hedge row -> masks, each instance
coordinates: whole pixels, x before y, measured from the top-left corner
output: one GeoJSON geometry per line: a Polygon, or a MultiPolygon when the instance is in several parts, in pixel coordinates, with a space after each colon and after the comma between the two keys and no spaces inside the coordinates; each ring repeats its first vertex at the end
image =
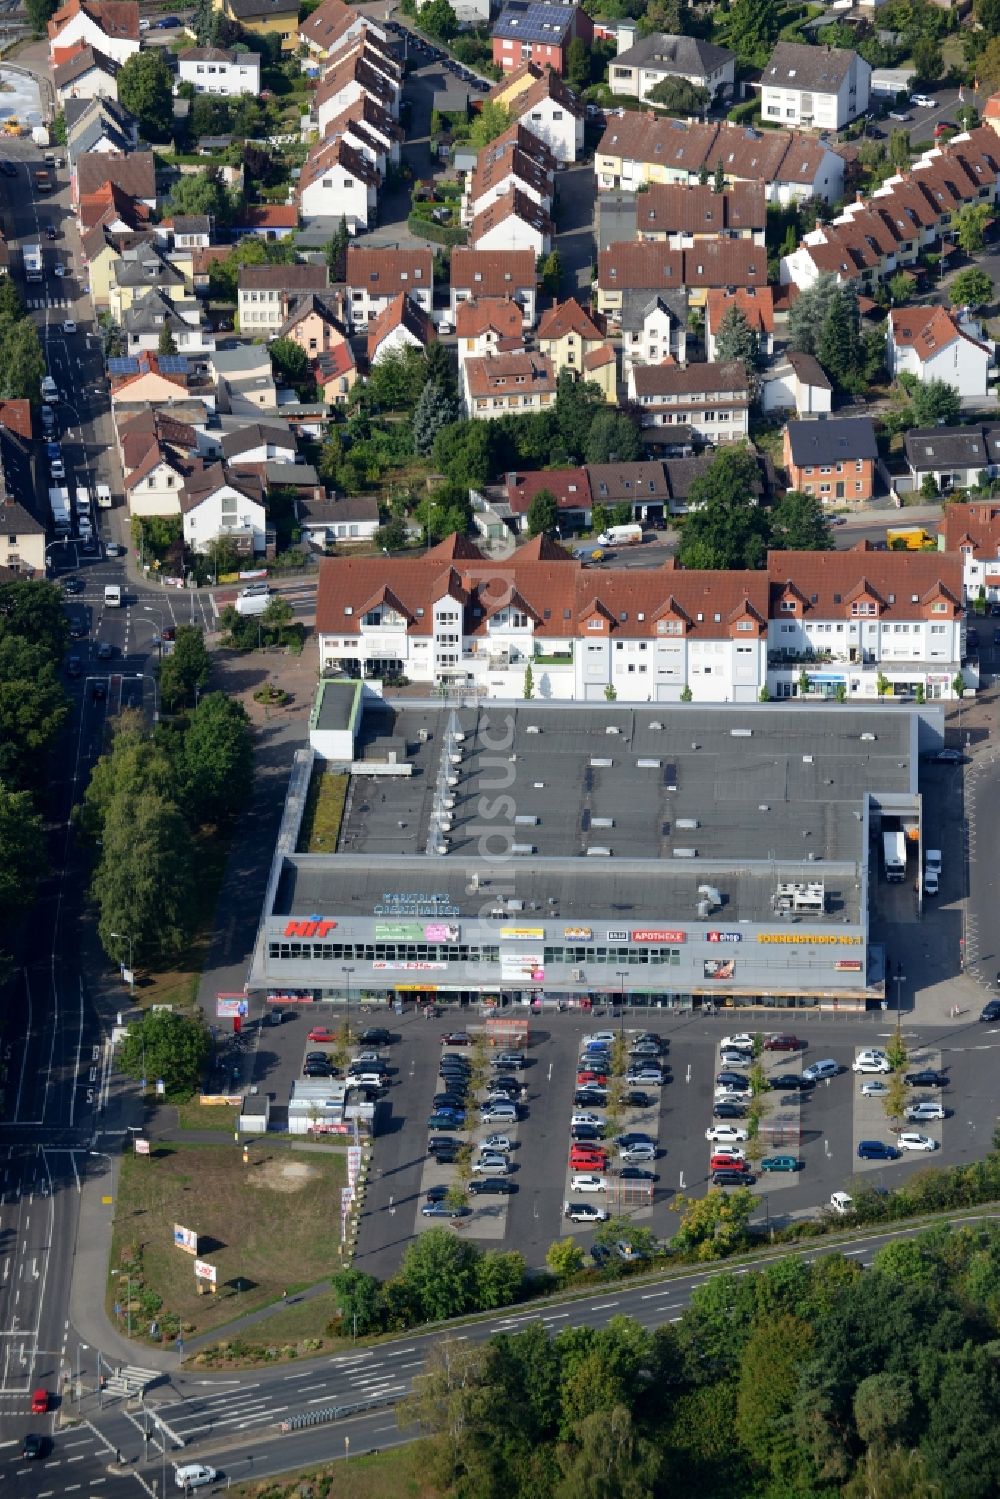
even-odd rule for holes
{"type": "Polygon", "coordinates": [[[435,243],[445,246],[467,245],[468,240],[468,230],[460,226],[444,226],[411,214],[407,221],[407,228],[412,235],[425,237],[435,243]]]}

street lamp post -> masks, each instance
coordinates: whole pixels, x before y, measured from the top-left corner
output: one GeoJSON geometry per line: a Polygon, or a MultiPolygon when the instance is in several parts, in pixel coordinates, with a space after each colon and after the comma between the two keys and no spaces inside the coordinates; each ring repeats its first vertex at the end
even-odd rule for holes
{"type": "Polygon", "coordinates": [[[625,985],[626,980],[629,976],[627,970],[616,970],[616,976],[619,980],[620,984],[620,1036],[623,1040],[624,1030],[625,985]]]}
{"type": "Polygon", "coordinates": [[[133,950],[133,940],[131,936],[113,931],[108,933],[114,939],[128,942],[129,946],[129,976],[130,991],[134,993],[134,968],[132,960],[133,950]]]}
{"type": "Polygon", "coordinates": [[[342,971],[345,977],[346,985],[346,1025],[348,1037],[350,1036],[350,1013],[351,991],[351,976],[355,970],[354,966],[350,965],[342,965],[342,971]]]}
{"type": "Polygon", "coordinates": [[[905,976],[902,971],[902,962],[897,960],[895,979],[896,987],[897,1031],[900,1025],[901,1003],[901,986],[905,976]]]}
{"type": "Polygon", "coordinates": [[[81,1380],[82,1376],[80,1355],[82,1350],[89,1349],[89,1345],[78,1343],[76,1353],[76,1362],[77,1366],[76,1379],[76,1396],[77,1404],[79,1407],[81,1395],[81,1380]]]}

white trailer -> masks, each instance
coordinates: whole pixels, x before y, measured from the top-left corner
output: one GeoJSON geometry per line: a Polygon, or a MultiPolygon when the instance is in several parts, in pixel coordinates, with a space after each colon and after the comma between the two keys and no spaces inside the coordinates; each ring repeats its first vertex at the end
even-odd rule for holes
{"type": "Polygon", "coordinates": [[[892,883],[902,882],[905,878],[906,870],[906,845],[904,833],[900,832],[883,832],[883,850],[886,881],[892,883]]]}

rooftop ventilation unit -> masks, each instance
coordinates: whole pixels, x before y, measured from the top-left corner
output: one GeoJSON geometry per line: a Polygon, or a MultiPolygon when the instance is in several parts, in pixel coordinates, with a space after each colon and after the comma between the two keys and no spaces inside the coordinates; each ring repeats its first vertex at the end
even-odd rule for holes
{"type": "Polygon", "coordinates": [[[591,757],[589,764],[591,768],[611,768],[613,764],[612,758],[591,757]]]}
{"type": "Polygon", "coordinates": [[[649,722],[648,727],[650,731],[661,731],[663,728],[663,722],[656,720],[649,722]]]}
{"type": "Polygon", "coordinates": [[[877,738],[877,734],[870,732],[865,732],[861,734],[860,738],[862,742],[874,742],[877,738]]]}
{"type": "Polygon", "coordinates": [[[645,757],[637,759],[637,768],[642,769],[659,769],[661,765],[661,760],[654,758],[646,758],[645,757]]]}
{"type": "Polygon", "coordinates": [[[753,730],[746,728],[735,728],[730,730],[731,737],[752,737],[753,730]]]}
{"type": "Polygon", "coordinates": [[[698,854],[696,848],[676,848],[672,851],[674,858],[689,859],[697,858],[698,854]]]}
{"type": "Polygon", "coordinates": [[[542,732],[540,726],[533,724],[531,724],[526,727],[525,733],[532,735],[537,735],[542,732]]]}
{"type": "Polygon", "coordinates": [[[681,829],[690,830],[697,829],[700,825],[700,819],[679,819],[676,820],[676,827],[679,831],[681,829]]]}
{"type": "Polygon", "coordinates": [[[614,827],[614,819],[609,817],[592,817],[590,825],[594,828],[610,828],[614,827]]]}
{"type": "Polygon", "coordinates": [[[517,815],[514,819],[515,825],[533,826],[538,825],[540,818],[536,815],[532,815],[526,814],[524,815],[517,815]]]}
{"type": "Polygon", "coordinates": [[[605,729],[605,734],[615,736],[620,735],[621,731],[619,727],[614,725],[608,725],[605,729]]]}
{"type": "Polygon", "coordinates": [[[722,902],[721,894],[717,888],[706,884],[702,884],[698,886],[698,894],[702,896],[714,906],[717,907],[721,906],[722,902]]]}
{"type": "Polygon", "coordinates": [[[612,852],[609,847],[601,846],[591,846],[586,851],[586,857],[612,857],[612,852]]]}
{"type": "Polygon", "coordinates": [[[513,843],[511,847],[511,852],[516,855],[532,855],[536,853],[536,849],[533,844],[513,843]]]}

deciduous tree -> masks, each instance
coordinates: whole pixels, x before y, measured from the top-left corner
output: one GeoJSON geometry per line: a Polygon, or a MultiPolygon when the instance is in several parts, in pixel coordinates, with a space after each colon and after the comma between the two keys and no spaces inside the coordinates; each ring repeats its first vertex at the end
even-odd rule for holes
{"type": "Polygon", "coordinates": [[[587,464],[604,464],[612,462],[633,462],[642,456],[642,444],[638,428],[630,416],[623,412],[607,408],[596,410],[585,436],[583,448],[583,456],[587,464]]]}
{"type": "Polygon", "coordinates": [[[158,670],[161,698],[165,706],[172,709],[194,702],[198,693],[204,690],[211,675],[211,660],[205,644],[203,631],[200,626],[182,625],[176,628],[173,650],[161,660],[158,670]]]}
{"type": "Polygon", "coordinates": [[[190,716],[183,738],[181,778],[184,790],[183,806],[194,824],[224,822],[248,810],[252,790],[253,754],[249,720],[241,703],[220,691],[204,696],[190,716]]]}
{"type": "Polygon", "coordinates": [[[154,791],[132,796],[115,796],[104,818],[102,855],[91,885],[99,910],[98,929],[104,951],[118,959],[124,956],[120,938],[111,934],[115,932],[132,936],[134,960],[139,963],[175,958],[193,933],[198,901],[194,850],[189,826],[176,806],[154,791]]]}
{"type": "Polygon", "coordinates": [[[150,141],[163,141],[169,137],[173,119],[172,76],[158,48],[153,48],[133,55],[124,62],[118,75],[118,98],[120,103],[138,118],[141,132],[150,141]]]}
{"type": "Polygon", "coordinates": [[[558,506],[556,497],[550,489],[542,488],[536,492],[530,503],[528,513],[528,529],[531,536],[542,534],[552,535],[558,527],[558,506]]]}
{"type": "Polygon", "coordinates": [[[911,402],[915,423],[919,426],[952,425],[958,422],[961,412],[961,402],[957,390],[944,380],[934,379],[917,385],[912,394],[911,402]]]}
{"type": "Polygon", "coordinates": [[[30,905],[35,898],[37,887],[47,868],[47,861],[44,824],[36,811],[30,791],[12,791],[0,780],[0,914],[7,914],[30,905]]]}
{"type": "Polygon", "coordinates": [[[770,545],[773,550],[833,550],[834,541],[827,517],[820,500],[815,496],[789,490],[772,508],[770,519],[770,545]]]}
{"type": "Polygon", "coordinates": [[[423,1319],[429,1321],[442,1321],[461,1314],[475,1304],[475,1249],[462,1241],[446,1228],[431,1228],[410,1244],[405,1253],[400,1274],[407,1284],[423,1319]]]}
{"type": "Polygon", "coordinates": [[[118,1064],[121,1070],[133,1078],[145,1078],[151,1083],[159,1078],[164,1082],[167,1096],[179,1097],[190,1095],[197,1085],[209,1053],[209,1039],[203,1024],[178,1012],[160,1009],[146,1012],[139,1021],[131,1023],[119,1049],[118,1064]]]}
{"type": "Polygon", "coordinates": [[[651,102],[661,105],[669,112],[685,116],[699,114],[707,107],[710,97],[708,89],[692,83],[685,78],[664,78],[648,91],[647,97],[651,102]]]}
{"type": "MultiPolygon", "coordinates": [[[[987,272],[974,265],[964,268],[956,274],[949,288],[949,297],[953,306],[981,307],[991,303],[994,299],[994,289],[992,279],[987,272]]],[[[996,1],[1000,7],[1000,0],[996,1]]]]}

